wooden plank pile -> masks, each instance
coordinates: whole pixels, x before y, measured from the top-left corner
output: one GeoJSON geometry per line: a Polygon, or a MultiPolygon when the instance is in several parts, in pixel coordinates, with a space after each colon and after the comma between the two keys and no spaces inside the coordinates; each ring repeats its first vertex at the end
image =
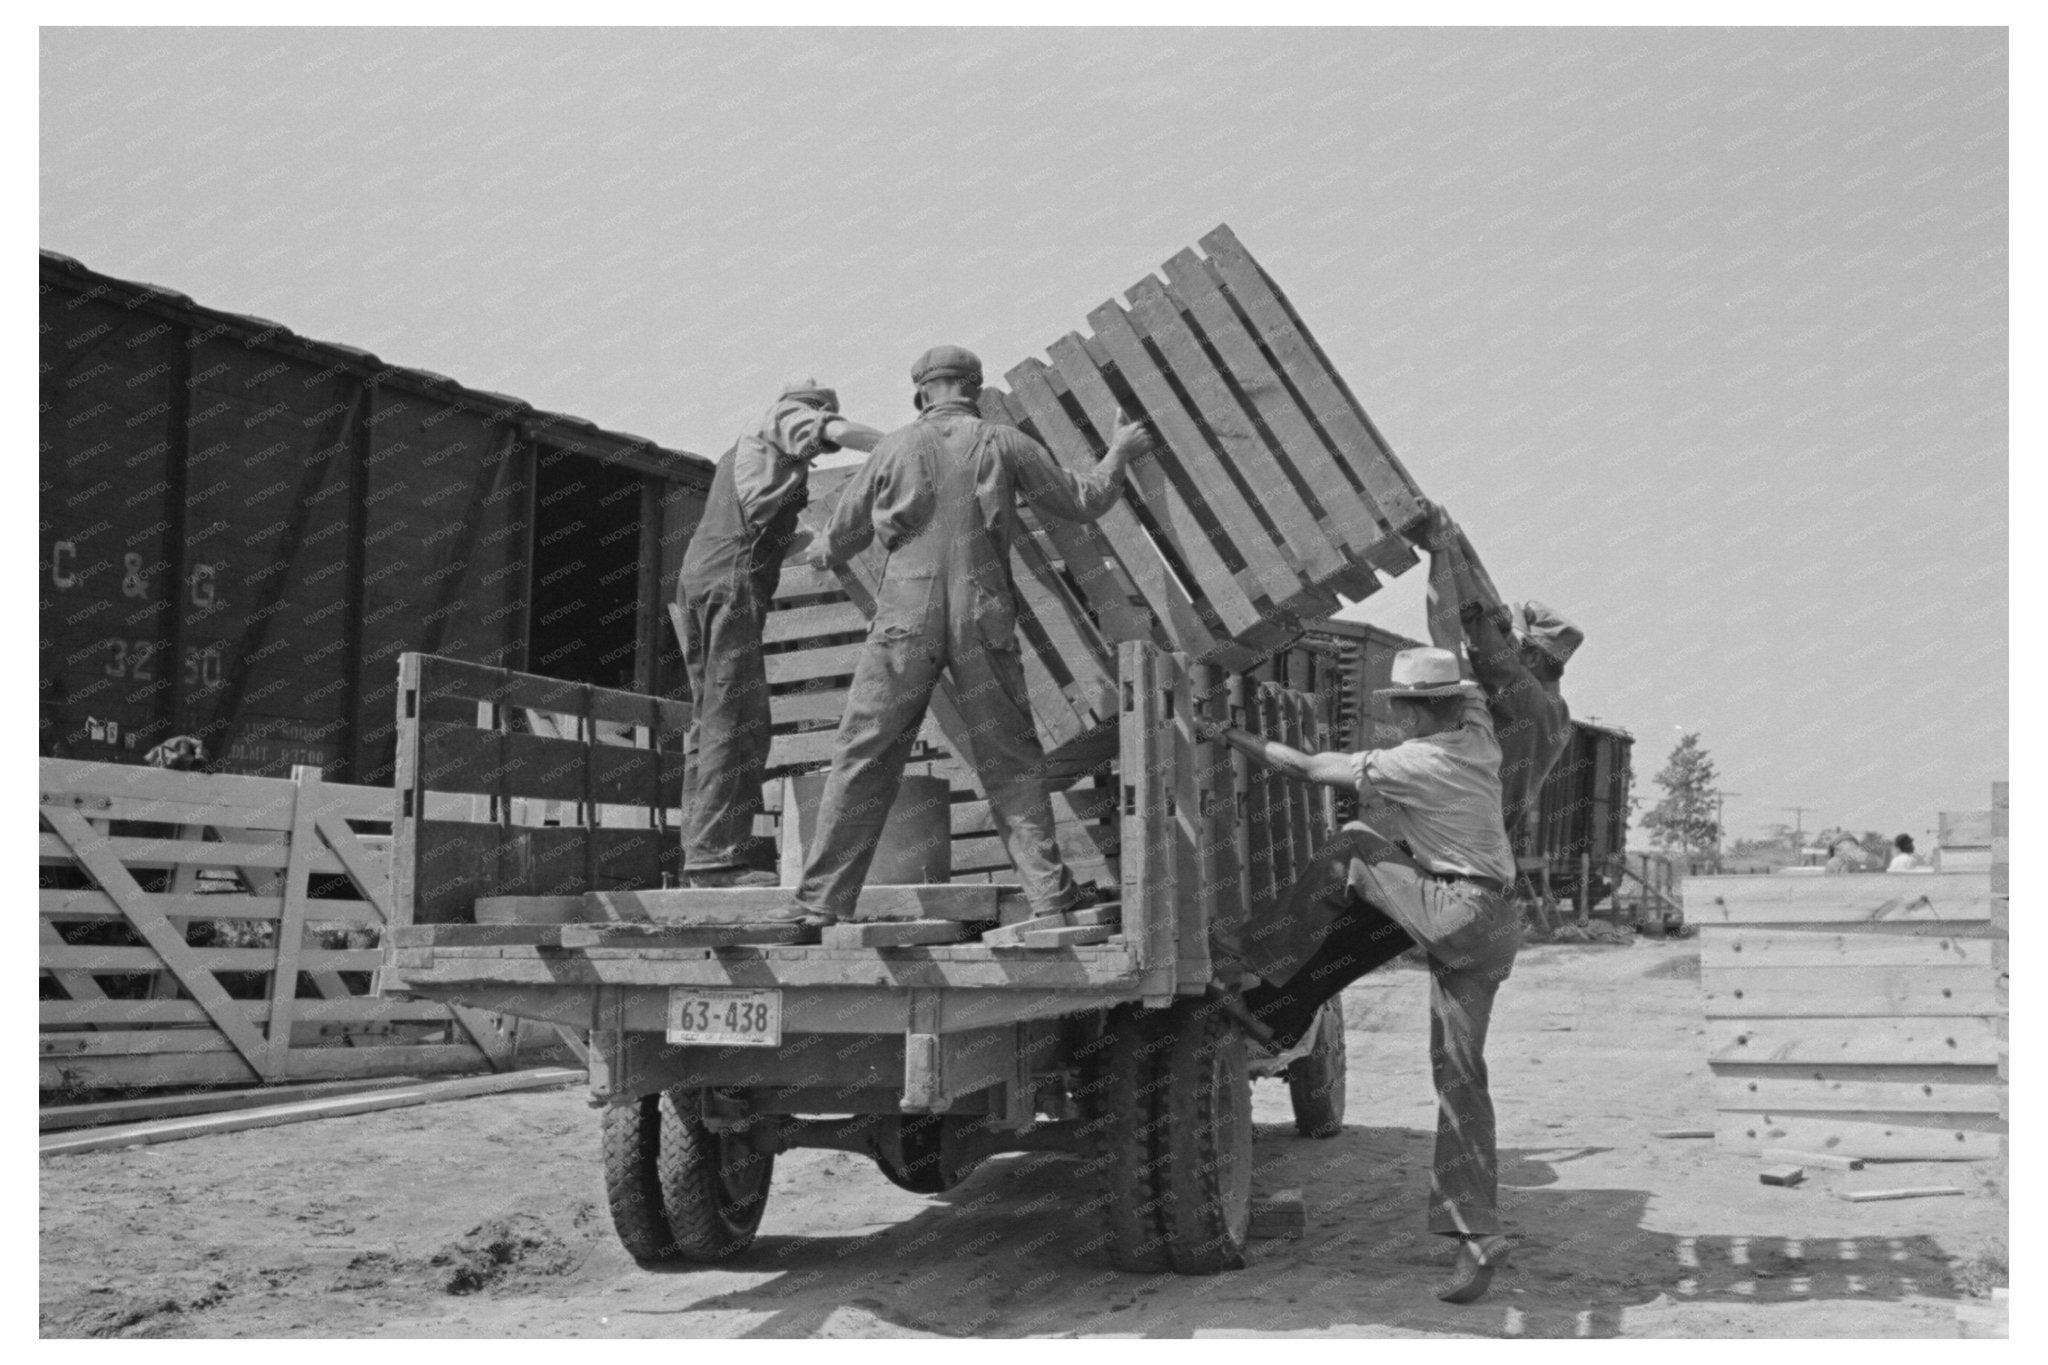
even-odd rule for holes
{"type": "Polygon", "coordinates": [[[1695,877],[1686,883],[1686,917],[1700,925],[1710,1064],[1716,1088],[1717,1148],[1753,1153],[1772,1148],[1867,1158],[1972,1159],[1996,1157],[2003,1129],[1999,1031],[2004,1012],[1994,957],[1994,919],[1988,879],[1983,873],[1695,877]]]}
{"type": "Polygon", "coordinates": [[[62,1095],[102,1089],[315,1081],[502,1068],[515,1064],[516,1036],[508,1021],[443,1004],[381,998],[373,990],[382,937],[394,919],[387,836],[363,831],[387,826],[394,812],[391,790],[323,783],[311,768],[292,779],[190,773],[48,758],[40,760],[40,1088],[62,1095]]]}

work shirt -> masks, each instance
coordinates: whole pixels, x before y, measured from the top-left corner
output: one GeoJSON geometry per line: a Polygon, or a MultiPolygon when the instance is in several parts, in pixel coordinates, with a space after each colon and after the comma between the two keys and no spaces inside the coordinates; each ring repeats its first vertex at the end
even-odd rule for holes
{"type": "MultiPolygon", "coordinates": [[[[973,404],[953,399],[928,407],[915,423],[884,438],[841,495],[823,535],[831,560],[840,563],[877,538],[892,555],[933,523],[934,482],[924,458],[924,442],[909,437],[926,426],[951,446],[965,424],[980,422],[973,404]]],[[[982,423],[982,438],[970,456],[978,461],[974,479],[974,499],[980,521],[1006,571],[1015,505],[1027,505],[1039,514],[1077,521],[1093,521],[1115,504],[1120,492],[1117,480],[1097,472],[1083,475],[1064,468],[1036,441],[1012,426],[982,423]]]]}
{"type": "Polygon", "coordinates": [[[840,416],[795,400],[778,400],[754,429],[741,436],[715,470],[703,514],[686,550],[679,581],[679,597],[686,601],[692,594],[718,587],[733,591],[742,580],[752,586],[764,612],[779,579],[781,561],[807,497],[810,461],[841,447],[825,438],[825,428],[840,416]]]}
{"type": "Polygon", "coordinates": [[[1507,887],[1515,880],[1515,863],[1500,820],[1502,752],[1487,703],[1477,695],[1468,699],[1460,728],[1407,741],[1391,748],[1363,751],[1353,756],[1353,771],[1361,799],[1360,818],[1374,830],[1405,845],[1419,864],[1432,872],[1489,877],[1507,887]]]}

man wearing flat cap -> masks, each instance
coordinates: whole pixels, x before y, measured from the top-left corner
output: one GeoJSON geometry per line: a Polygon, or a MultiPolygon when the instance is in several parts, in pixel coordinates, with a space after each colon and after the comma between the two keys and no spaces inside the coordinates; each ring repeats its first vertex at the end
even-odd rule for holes
{"type": "Polygon", "coordinates": [[[806,377],[783,385],[774,404],[717,464],[700,523],[691,536],[677,582],[684,661],[694,711],[683,750],[682,827],[686,884],[698,887],[773,886],[776,874],[749,870],[747,856],[771,744],[772,720],[762,647],[763,625],[773,602],[784,559],[804,543],[796,522],[807,500],[809,468],[818,455],[847,447],[871,451],[882,433],[839,415],[837,393],[806,377]]]}
{"type": "Polygon", "coordinates": [[[1453,1278],[1438,1294],[1450,1302],[1469,1303],[1484,1294],[1507,1249],[1498,1215],[1495,1122],[1483,1052],[1494,999],[1520,945],[1520,910],[1509,894],[1516,869],[1501,821],[1500,749],[1480,686],[1462,675],[1459,658],[1449,650],[1427,646],[1400,652],[1393,661],[1390,687],[1378,690],[1405,738],[1392,748],[1311,754],[1226,726],[1200,721],[1202,733],[1289,777],[1356,791],[1361,815],[1321,849],[1275,913],[1245,928],[1242,958],[1264,983],[1244,993],[1244,1003],[1287,1047],[1299,1040],[1323,1002],[1361,975],[1417,943],[1425,948],[1430,972],[1430,1055],[1439,1111],[1427,1221],[1428,1231],[1457,1239],[1453,1278]]]}
{"type": "Polygon", "coordinates": [[[985,789],[1000,834],[1033,912],[1048,914],[1076,908],[1086,899],[1059,855],[1016,635],[1009,544],[1018,503],[1028,503],[1039,516],[1092,522],[1116,502],[1126,461],[1150,448],[1142,424],[1119,425],[1101,462],[1087,475],[1065,469],[1022,431],[978,417],[982,371],[974,354],[954,345],[927,351],[911,369],[918,420],[886,436],[843,491],[813,549],[814,565],[836,566],[877,538],[888,552],[869,633],[855,670],[801,883],[788,919],[813,927],[851,916],[941,669],[951,674],[954,701],[969,733],[970,759],[985,789]]]}

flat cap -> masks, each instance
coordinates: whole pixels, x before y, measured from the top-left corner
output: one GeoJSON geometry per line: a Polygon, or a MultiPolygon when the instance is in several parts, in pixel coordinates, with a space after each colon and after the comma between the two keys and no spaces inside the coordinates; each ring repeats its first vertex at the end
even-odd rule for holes
{"type": "Polygon", "coordinates": [[[814,377],[790,379],[781,386],[777,401],[794,400],[830,412],[838,412],[838,396],[832,388],[821,385],[814,377]]]}
{"type": "Polygon", "coordinates": [[[1585,640],[1583,631],[1543,603],[1532,600],[1522,603],[1518,613],[1517,633],[1562,665],[1568,661],[1585,640]]]}
{"type": "Polygon", "coordinates": [[[966,379],[978,382],[982,379],[981,361],[972,352],[962,347],[951,345],[940,345],[932,348],[919,357],[912,369],[912,384],[922,384],[930,380],[942,378],[966,379]]]}

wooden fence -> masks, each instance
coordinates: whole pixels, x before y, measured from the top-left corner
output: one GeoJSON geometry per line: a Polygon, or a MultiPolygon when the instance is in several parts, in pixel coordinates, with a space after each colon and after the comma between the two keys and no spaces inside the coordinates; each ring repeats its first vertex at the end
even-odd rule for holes
{"type": "Polygon", "coordinates": [[[511,1021],[444,1004],[380,998],[374,990],[382,935],[395,916],[388,867],[393,791],[325,783],[309,768],[295,779],[199,774],[59,759],[40,762],[40,1087],[44,1092],[305,1081],[502,1069],[517,1061],[518,1033],[511,1021]]]}
{"type": "Polygon", "coordinates": [[[1699,925],[1710,1061],[1716,1093],[1717,1147],[1749,1153],[1775,1147],[1871,1158],[1951,1159],[1996,1157],[2003,1128],[2000,1029],[2004,1011],[1989,877],[1982,873],[1694,877],[1685,884],[1686,918],[1699,925]]]}

